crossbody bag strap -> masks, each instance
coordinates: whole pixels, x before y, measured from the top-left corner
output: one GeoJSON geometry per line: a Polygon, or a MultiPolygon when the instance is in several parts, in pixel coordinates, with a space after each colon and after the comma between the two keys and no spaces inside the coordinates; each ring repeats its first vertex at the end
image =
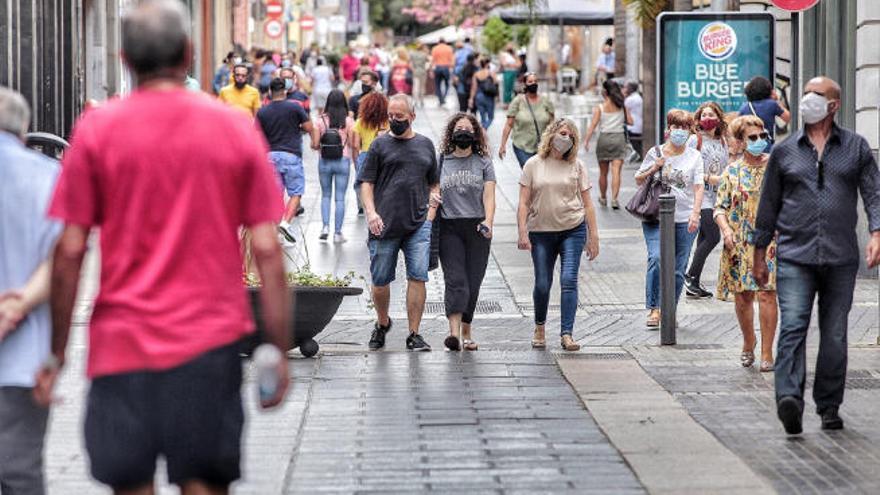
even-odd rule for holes
{"type": "Polygon", "coordinates": [[[541,135],[535,114],[529,101],[528,96],[523,95],[524,100],[525,100],[530,113],[532,118],[536,133],[538,146],[540,146],[541,139],[541,135]]]}

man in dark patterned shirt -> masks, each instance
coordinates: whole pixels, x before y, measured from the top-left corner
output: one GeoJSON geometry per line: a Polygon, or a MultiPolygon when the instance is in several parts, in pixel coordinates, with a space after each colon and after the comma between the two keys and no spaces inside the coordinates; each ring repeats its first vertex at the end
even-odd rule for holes
{"type": "Polygon", "coordinates": [[[806,339],[814,301],[818,293],[820,341],[813,394],[823,429],[841,429],[844,425],[837,411],[843,400],[847,363],[847,322],[852,303],[859,258],[856,230],[858,192],[862,197],[867,214],[871,238],[866,250],[865,261],[872,268],[880,264],[880,174],[868,143],[863,137],[835,125],[834,116],[841,106],[839,85],[831,79],[819,76],[806,84],[800,109],[806,126],[773,149],[767,166],[757,218],[753,272],[757,283],[765,285],[769,276],[764,254],[774,235],[778,235],[778,258],[777,287],[781,316],[775,373],[775,383],[778,415],[787,433],[796,435],[802,431],[803,400],[806,370],[806,339]]]}

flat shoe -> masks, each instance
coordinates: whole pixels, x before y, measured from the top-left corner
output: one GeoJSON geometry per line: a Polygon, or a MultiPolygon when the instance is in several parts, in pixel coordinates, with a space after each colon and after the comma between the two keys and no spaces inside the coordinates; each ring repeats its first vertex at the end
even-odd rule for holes
{"type": "Polygon", "coordinates": [[[607,206],[607,199],[605,198],[600,197],[598,200],[599,204],[604,207],[607,206]]]}
{"type": "Polygon", "coordinates": [[[444,340],[445,347],[451,351],[459,351],[461,350],[459,337],[450,335],[444,340]]]}
{"type": "Polygon", "coordinates": [[[463,349],[467,351],[474,351],[478,350],[478,346],[477,343],[472,340],[468,339],[464,339],[466,340],[463,340],[463,349]]]}
{"type": "Polygon", "coordinates": [[[774,371],[775,366],[773,361],[761,361],[760,368],[760,372],[769,372],[774,371]]]}
{"type": "Polygon", "coordinates": [[[567,335],[561,338],[561,346],[564,350],[569,351],[578,351],[582,347],[578,343],[573,340],[571,336],[567,335]]]}

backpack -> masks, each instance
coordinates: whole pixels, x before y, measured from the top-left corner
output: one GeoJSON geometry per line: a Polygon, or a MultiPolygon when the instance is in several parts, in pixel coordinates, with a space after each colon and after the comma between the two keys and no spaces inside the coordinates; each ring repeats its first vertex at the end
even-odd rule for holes
{"type": "Polygon", "coordinates": [[[344,145],[342,135],[339,129],[330,127],[329,122],[325,121],[325,130],[320,139],[320,154],[321,158],[329,160],[337,160],[343,158],[344,145]]]}
{"type": "Polygon", "coordinates": [[[498,95],[498,88],[497,84],[494,79],[494,78],[491,74],[483,80],[478,81],[478,86],[481,92],[486,96],[493,98],[498,95]]]}

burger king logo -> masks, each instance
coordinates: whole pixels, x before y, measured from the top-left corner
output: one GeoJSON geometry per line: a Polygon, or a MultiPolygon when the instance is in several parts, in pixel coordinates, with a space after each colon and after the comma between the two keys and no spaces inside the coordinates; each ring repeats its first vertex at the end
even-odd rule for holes
{"type": "Polygon", "coordinates": [[[721,22],[713,22],[706,25],[700,32],[698,38],[699,49],[704,56],[713,61],[721,61],[727,58],[735,52],[737,44],[737,39],[736,34],[732,27],[725,23],[721,22]]]}

